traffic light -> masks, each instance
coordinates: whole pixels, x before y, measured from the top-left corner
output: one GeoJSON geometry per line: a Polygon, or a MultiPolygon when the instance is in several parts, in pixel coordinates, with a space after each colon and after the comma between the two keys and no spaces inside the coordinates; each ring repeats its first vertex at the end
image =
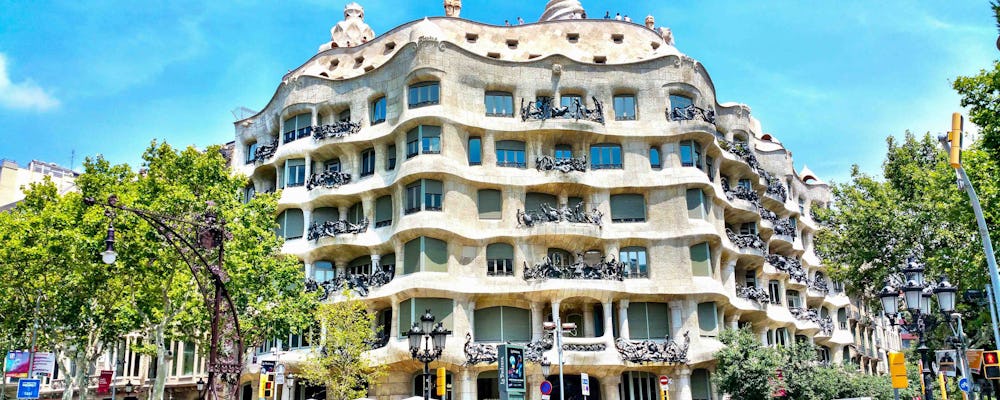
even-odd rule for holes
{"type": "Polygon", "coordinates": [[[996,351],[987,351],[983,353],[984,374],[987,379],[1000,379],[1000,352],[996,351]]]}
{"type": "Polygon", "coordinates": [[[274,375],[269,374],[265,375],[262,375],[261,382],[262,383],[260,392],[262,398],[270,398],[273,396],[274,382],[274,375]]]}
{"type": "Polygon", "coordinates": [[[962,138],[963,122],[962,115],[956,112],[952,116],[952,128],[948,135],[948,139],[950,143],[950,147],[949,162],[952,167],[958,169],[961,165],[962,138]]]}
{"type": "Polygon", "coordinates": [[[436,369],[436,396],[444,396],[446,391],[446,370],[443,366],[436,369]]]}
{"type": "Polygon", "coordinates": [[[269,375],[265,373],[260,373],[259,377],[258,398],[266,398],[265,392],[265,388],[266,388],[269,380],[268,377],[269,375]]]}

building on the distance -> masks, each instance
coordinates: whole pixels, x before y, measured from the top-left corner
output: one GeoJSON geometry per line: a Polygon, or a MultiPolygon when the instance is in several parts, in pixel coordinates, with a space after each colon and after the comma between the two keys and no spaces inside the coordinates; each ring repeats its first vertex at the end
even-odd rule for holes
{"type": "Polygon", "coordinates": [[[61,193],[76,190],[75,179],[78,174],[67,168],[51,163],[35,160],[30,161],[26,167],[22,168],[14,160],[2,159],[0,163],[0,211],[12,208],[25,197],[23,190],[33,183],[40,183],[47,177],[53,182],[61,193]]]}
{"type": "MultiPolygon", "coordinates": [[[[377,315],[379,338],[370,356],[390,367],[387,378],[370,386],[369,397],[394,400],[422,394],[422,365],[410,357],[405,332],[428,308],[451,332],[443,356],[432,365],[448,368],[449,399],[497,399],[496,345],[506,342],[528,345],[527,388],[535,388],[543,379],[538,359],[557,363],[552,339],[541,326],[555,317],[577,325],[564,342],[567,399],[580,394],[580,373],[589,373],[592,399],[654,399],[659,374],[672,378],[671,399],[718,399],[711,383],[720,330],[748,326],[767,344],[779,346],[802,340],[815,344],[821,360],[832,363],[853,362],[871,373],[878,369],[880,348],[898,345],[898,337],[878,336],[856,312],[842,286],[830,280],[813,247],[818,225],[811,212],[830,202],[830,188],[806,168],[794,170],[790,151],[763,129],[745,104],[721,103],[704,65],[678,51],[669,29],[657,28],[651,16],[644,25],[606,19],[584,19],[584,10],[576,0],[552,0],[537,23],[498,27],[459,18],[460,1],[446,1],[448,15],[407,22],[377,37],[364,21],[362,7],[351,3],[317,54],[287,74],[262,112],[236,122],[235,168],[253,180],[245,194],[281,190],[278,218],[285,252],[301,258],[309,283],[336,302],[341,288],[352,287],[377,315]]],[[[257,361],[279,358],[293,371],[305,352],[299,335],[260,345],[257,361]]],[[[290,388],[292,400],[322,397],[321,389],[298,385],[290,388]]],[[[256,379],[242,388],[256,394],[256,379]]]]}

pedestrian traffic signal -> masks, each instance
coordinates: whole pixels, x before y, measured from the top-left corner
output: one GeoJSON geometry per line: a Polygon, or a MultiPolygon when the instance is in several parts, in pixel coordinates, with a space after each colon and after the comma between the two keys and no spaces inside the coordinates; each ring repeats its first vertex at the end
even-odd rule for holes
{"type": "Polygon", "coordinates": [[[952,116],[952,128],[948,135],[948,139],[950,143],[949,163],[952,167],[958,169],[961,165],[962,138],[963,122],[962,115],[956,112],[952,116]]]}
{"type": "Polygon", "coordinates": [[[446,369],[443,367],[439,367],[436,371],[436,396],[444,396],[446,391],[446,369]]]}
{"type": "Polygon", "coordinates": [[[993,379],[995,380],[1000,379],[1000,352],[996,351],[987,351],[983,353],[984,374],[987,379],[993,379]]]}

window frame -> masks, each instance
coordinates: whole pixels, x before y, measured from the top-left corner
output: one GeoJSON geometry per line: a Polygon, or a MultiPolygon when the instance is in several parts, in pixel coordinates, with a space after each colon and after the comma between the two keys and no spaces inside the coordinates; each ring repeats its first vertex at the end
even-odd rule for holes
{"type": "Polygon", "coordinates": [[[392,194],[385,194],[387,195],[380,196],[375,199],[374,227],[377,228],[389,226],[393,223],[393,213],[392,194]],[[380,216],[385,217],[381,211],[386,206],[380,207],[382,199],[388,199],[388,214],[387,218],[380,218],[380,216]]]}
{"type": "Polygon", "coordinates": [[[284,178],[283,187],[299,187],[304,186],[307,178],[305,175],[306,169],[305,159],[299,158],[294,159],[289,159],[285,161],[284,178]],[[301,161],[301,165],[297,163],[301,161]],[[295,162],[295,166],[291,164],[295,162]]]}
{"type": "Polygon", "coordinates": [[[655,146],[651,146],[648,152],[648,156],[650,164],[650,168],[654,170],[661,170],[663,166],[662,159],[662,155],[659,148],[655,146]],[[655,157],[655,162],[653,161],[655,157]]]}
{"type": "Polygon", "coordinates": [[[479,136],[470,136],[467,141],[468,149],[467,156],[468,164],[471,166],[477,166],[482,165],[482,138],[479,136]]]}
{"type": "Polygon", "coordinates": [[[619,262],[625,263],[625,270],[626,278],[635,279],[650,278],[648,251],[646,247],[640,246],[627,246],[619,249],[619,262]],[[637,255],[635,265],[630,261],[632,252],[637,255]],[[626,255],[630,256],[627,259],[626,255]]]}
{"type": "Polygon", "coordinates": [[[442,127],[437,125],[419,125],[406,132],[406,158],[409,159],[424,154],[441,154],[441,135],[442,127]],[[425,132],[426,128],[436,128],[436,132],[425,132]]]}
{"type": "Polygon", "coordinates": [[[514,117],[514,111],[513,96],[511,92],[499,91],[486,91],[484,94],[485,116],[490,117],[514,117]],[[494,111],[499,110],[499,112],[491,112],[491,99],[494,111]],[[498,106],[497,99],[504,103],[504,104],[498,106]]]}
{"type": "Polygon", "coordinates": [[[245,164],[253,164],[256,160],[256,149],[258,148],[258,144],[257,140],[252,142],[248,143],[244,146],[245,153],[245,164]]]}
{"type": "Polygon", "coordinates": [[[619,94],[613,96],[613,105],[616,121],[633,121],[637,119],[637,102],[635,94],[619,94]],[[627,100],[631,100],[631,116],[627,111],[629,105],[627,100]],[[621,103],[621,108],[620,110],[619,103],[621,103]]]}
{"type": "Polygon", "coordinates": [[[397,162],[398,152],[395,144],[391,144],[387,146],[386,155],[386,159],[385,170],[388,171],[395,170],[397,162]]]}
{"type": "Polygon", "coordinates": [[[696,140],[691,139],[687,140],[684,140],[679,143],[679,154],[682,167],[695,167],[701,170],[704,170],[704,149],[701,144],[701,143],[696,140]],[[687,158],[685,155],[685,147],[688,151],[687,158]]]}
{"type": "Polygon", "coordinates": [[[360,157],[361,163],[359,171],[359,176],[363,178],[369,176],[374,175],[375,171],[376,159],[376,153],[374,148],[368,148],[360,152],[360,157]]]}
{"type": "Polygon", "coordinates": [[[608,196],[611,212],[611,219],[612,223],[642,223],[647,222],[648,216],[646,200],[645,195],[640,193],[621,193],[608,196]],[[641,209],[642,211],[642,217],[634,216],[626,212],[631,204],[622,204],[623,201],[629,203],[634,202],[636,198],[641,198],[642,205],[641,209]],[[615,199],[619,199],[617,208],[615,199]],[[626,217],[625,214],[631,215],[626,217]]]}
{"type": "Polygon", "coordinates": [[[382,96],[375,99],[370,103],[369,124],[374,125],[385,122],[387,115],[387,109],[386,96],[382,96]]]}
{"type": "Polygon", "coordinates": [[[477,198],[476,200],[478,217],[482,220],[502,220],[503,200],[503,195],[502,190],[487,188],[477,190],[477,198]],[[495,210],[491,209],[484,210],[483,206],[484,202],[483,196],[487,195],[491,196],[495,194],[497,201],[497,207],[495,210]]]}
{"type": "Polygon", "coordinates": [[[612,169],[623,169],[624,154],[621,145],[616,143],[598,143],[590,146],[591,169],[595,170],[612,169]],[[608,160],[604,160],[607,155],[608,160]],[[604,153],[607,148],[607,154],[604,153]],[[617,155],[617,164],[615,161],[617,155]]]}
{"type": "Polygon", "coordinates": [[[526,143],[518,140],[500,140],[495,142],[496,165],[499,167],[518,168],[526,168],[526,143]]]}
{"type": "Polygon", "coordinates": [[[510,243],[496,242],[495,243],[491,243],[486,246],[486,275],[491,277],[502,276],[514,276],[514,248],[510,243]],[[509,258],[490,258],[491,247],[496,251],[505,251],[509,249],[509,258]]]}
{"type": "Polygon", "coordinates": [[[404,210],[404,215],[411,214],[422,211],[443,211],[443,196],[444,192],[443,185],[443,181],[431,179],[420,179],[406,185],[404,188],[405,197],[404,210]],[[436,182],[441,188],[440,193],[432,192],[428,192],[428,184],[432,185],[436,182]],[[413,200],[411,189],[418,188],[416,201],[410,201],[413,200]]]}

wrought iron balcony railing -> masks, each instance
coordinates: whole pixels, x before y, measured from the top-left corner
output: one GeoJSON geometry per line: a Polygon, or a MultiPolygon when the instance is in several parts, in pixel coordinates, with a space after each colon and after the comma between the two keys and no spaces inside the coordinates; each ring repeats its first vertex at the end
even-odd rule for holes
{"type": "Polygon", "coordinates": [[[328,170],[312,174],[309,178],[306,184],[307,191],[321,186],[328,189],[336,188],[351,182],[352,178],[350,174],[345,172],[328,170]]]}
{"type": "Polygon", "coordinates": [[[583,204],[582,202],[571,208],[565,205],[557,208],[553,207],[547,203],[543,203],[535,210],[523,211],[519,209],[517,212],[518,227],[532,227],[537,224],[548,223],[557,223],[564,222],[593,224],[602,227],[603,214],[595,208],[588,212],[583,209],[583,204]]]}
{"type": "Polygon", "coordinates": [[[354,122],[350,121],[339,121],[334,123],[316,126],[312,127],[314,140],[318,141],[329,138],[339,138],[359,132],[361,128],[361,122],[359,121],[354,122]]]}
{"type": "Polygon", "coordinates": [[[794,238],[796,234],[796,228],[793,226],[790,218],[786,218],[773,222],[774,226],[774,231],[776,235],[786,236],[794,238]]]}
{"type": "Polygon", "coordinates": [[[778,270],[789,274],[790,279],[803,283],[808,283],[808,278],[800,260],[776,254],[770,254],[766,256],[766,261],[778,270]]]}
{"type": "Polygon", "coordinates": [[[772,174],[762,169],[759,173],[764,177],[767,184],[766,194],[783,203],[787,201],[787,197],[788,195],[787,190],[783,184],[772,174]]]}
{"type": "Polygon", "coordinates": [[[536,171],[544,171],[557,170],[561,172],[566,173],[573,171],[586,172],[587,168],[587,157],[573,158],[558,158],[546,155],[536,157],[535,164],[536,171]]]}
{"type": "MultiPolygon", "coordinates": [[[[469,366],[477,364],[495,364],[497,361],[497,344],[478,343],[474,342],[471,333],[467,333],[464,348],[465,357],[466,357],[465,365],[469,366]]],[[[525,344],[524,360],[530,362],[537,363],[543,360],[544,352],[552,349],[554,344],[554,338],[552,332],[546,332],[542,337],[525,344]]]]}
{"type": "Polygon", "coordinates": [[[318,282],[309,277],[306,281],[305,286],[306,292],[322,291],[319,297],[320,302],[327,299],[331,296],[342,293],[345,289],[349,289],[363,297],[367,296],[372,289],[385,285],[394,278],[394,270],[391,268],[384,268],[376,264],[372,266],[372,272],[365,274],[348,274],[343,276],[339,276],[323,282],[318,282]]]}
{"type": "Polygon", "coordinates": [[[682,336],[683,340],[679,342],[666,336],[663,341],[646,340],[640,341],[632,341],[622,338],[615,339],[615,346],[624,361],[635,363],[654,363],[687,364],[688,360],[687,354],[689,349],[690,339],[689,332],[686,331],[682,336]]]}
{"type": "Polygon", "coordinates": [[[767,249],[767,245],[758,234],[738,234],[727,228],[726,232],[728,237],[732,243],[741,249],[755,249],[765,253],[767,249]]]}
{"type": "Polygon", "coordinates": [[[711,109],[703,109],[692,104],[684,107],[678,107],[668,108],[666,111],[667,118],[672,121],[682,121],[699,119],[715,125],[716,117],[715,111],[711,109]]]}
{"type": "Polygon", "coordinates": [[[322,237],[333,237],[342,234],[356,234],[366,232],[369,224],[369,219],[365,218],[357,223],[355,223],[345,220],[326,221],[321,224],[314,222],[310,225],[307,236],[308,240],[317,240],[322,237]]]}
{"type": "Polygon", "coordinates": [[[583,260],[583,255],[578,253],[576,262],[569,264],[555,264],[551,258],[547,256],[540,262],[530,267],[524,262],[524,273],[523,277],[526,281],[535,280],[558,279],[578,279],[611,280],[621,281],[630,277],[627,263],[617,261],[612,257],[603,257],[601,261],[594,264],[589,264],[583,260]]]}
{"type": "Polygon", "coordinates": [[[574,100],[573,107],[567,106],[555,106],[550,98],[539,98],[534,101],[526,103],[524,98],[522,98],[521,105],[521,115],[522,121],[530,120],[542,120],[558,118],[579,120],[581,119],[604,124],[603,107],[602,103],[595,98],[597,97],[591,97],[596,107],[593,109],[588,109],[578,100],[574,100]]]}
{"type": "Polygon", "coordinates": [[[747,286],[737,285],[736,292],[737,297],[749,300],[763,306],[769,303],[770,298],[768,293],[763,288],[747,286]]]}
{"type": "Polygon", "coordinates": [[[277,140],[270,144],[258,146],[254,154],[253,162],[262,162],[273,157],[275,153],[278,146],[277,140]]]}

